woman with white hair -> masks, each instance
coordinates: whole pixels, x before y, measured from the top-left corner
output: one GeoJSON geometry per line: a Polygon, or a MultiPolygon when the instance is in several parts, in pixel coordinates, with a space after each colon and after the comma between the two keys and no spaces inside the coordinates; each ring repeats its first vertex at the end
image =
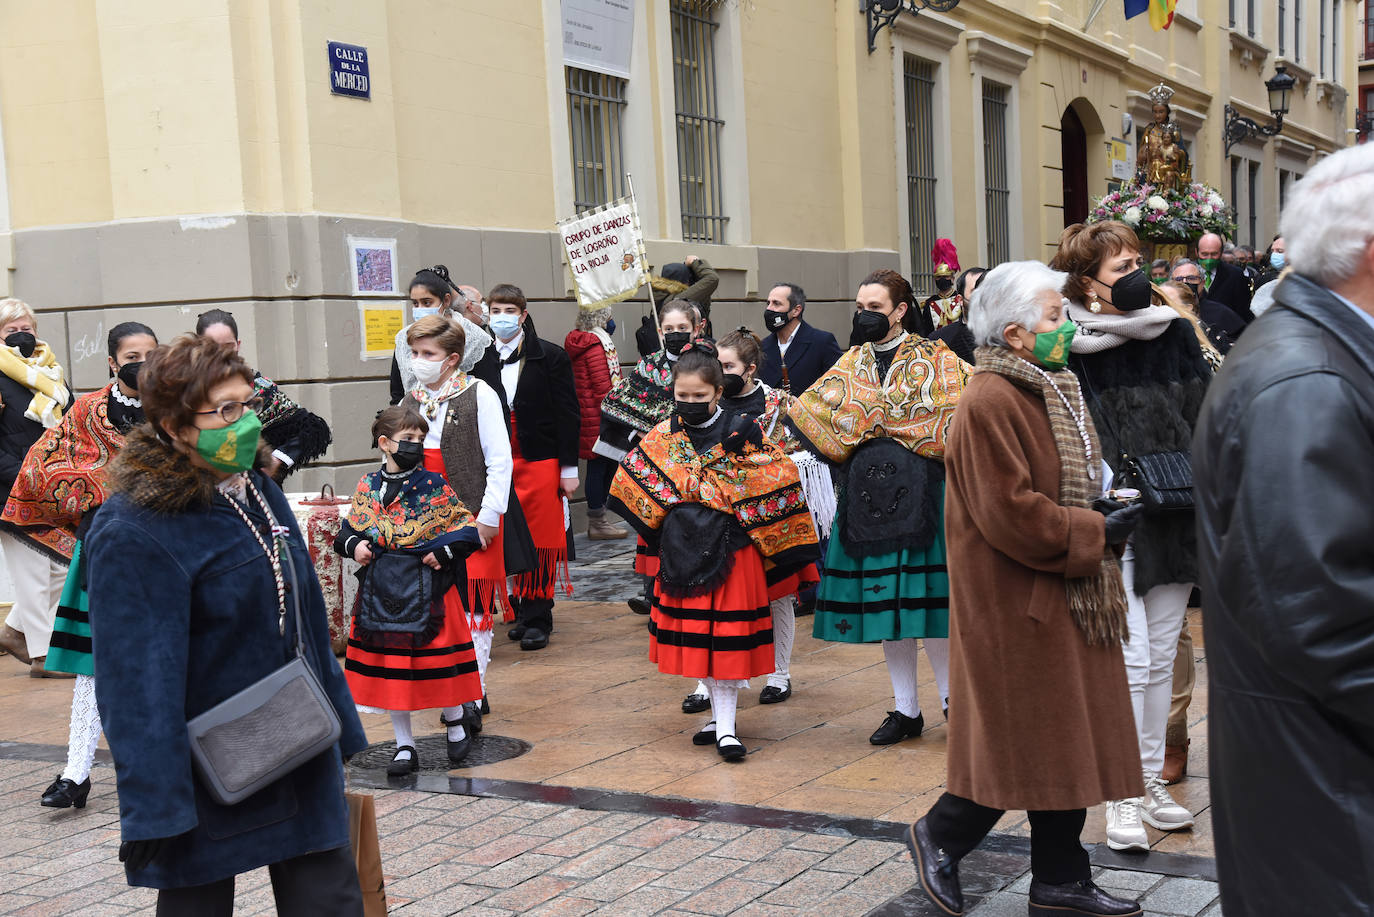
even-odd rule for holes
{"type": "MultiPolygon", "coordinates": [[[[46,430],[56,426],[73,401],[61,366],[49,345],[37,338],[38,322],[30,306],[19,298],[0,299],[0,425],[0,508],[7,501],[28,451],[46,430]]],[[[53,611],[65,578],[65,565],[22,544],[18,533],[0,529],[0,544],[18,594],[8,621],[0,626],[0,649],[22,662],[46,656],[53,611]]],[[[41,678],[45,671],[41,663],[30,671],[41,678]]]]}
{"type": "Polygon", "coordinates": [[[1065,314],[1065,275],[1036,262],[1014,262],[995,267],[979,284],[968,324],[977,344],[976,369],[960,400],[944,454],[947,483],[945,518],[950,586],[950,694],[947,789],[927,815],[909,828],[907,840],[925,890],[947,914],[963,913],[957,866],[1009,809],[1029,811],[1032,850],[1031,914],[1139,915],[1138,903],[1113,897],[1092,884],[1088,854],[1079,841],[1088,806],[1141,793],[1142,781],[1121,644],[1126,631],[1126,603],[1116,553],[1134,527],[1140,509],[1101,502],[1104,472],[1100,443],[1075,376],[1065,368],[1076,328],[1065,314]]]}

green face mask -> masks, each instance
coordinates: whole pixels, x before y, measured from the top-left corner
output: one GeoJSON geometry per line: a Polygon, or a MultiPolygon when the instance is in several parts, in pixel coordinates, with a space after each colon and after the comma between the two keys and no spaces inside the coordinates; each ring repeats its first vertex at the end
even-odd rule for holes
{"type": "Polygon", "coordinates": [[[195,446],[200,456],[215,469],[228,473],[236,473],[249,470],[253,465],[257,453],[261,423],[255,412],[246,411],[238,421],[226,427],[215,429],[201,429],[195,446]]]}
{"type": "Polygon", "coordinates": [[[1058,371],[1066,366],[1072,341],[1076,333],[1076,326],[1073,321],[1067,320],[1053,331],[1036,334],[1032,354],[1037,362],[1050,371],[1058,371]]]}
{"type": "Polygon", "coordinates": [[[1199,262],[1204,269],[1210,272],[1214,270],[1219,262],[1219,258],[1200,258],[1199,262]]]}

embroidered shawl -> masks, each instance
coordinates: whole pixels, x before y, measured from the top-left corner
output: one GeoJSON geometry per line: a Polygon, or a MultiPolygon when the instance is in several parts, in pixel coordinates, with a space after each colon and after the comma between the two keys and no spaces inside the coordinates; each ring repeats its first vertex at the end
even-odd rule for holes
{"type": "Polygon", "coordinates": [[[834,366],[793,402],[788,417],[807,445],[832,463],[844,462],[861,443],[880,437],[892,438],[917,455],[942,460],[949,427],[968,376],[968,367],[942,342],[934,342],[912,335],[898,347],[886,378],[882,379],[872,343],[849,349],[834,366]]]}
{"type": "Polygon", "coordinates": [[[420,554],[455,542],[480,543],[473,516],[463,505],[441,475],[419,467],[412,472],[390,503],[383,505],[381,501],[384,483],[381,471],[375,471],[362,478],[354,495],[347,519],[349,527],[383,550],[400,550],[420,554]]]}
{"type": "Polygon", "coordinates": [[[673,365],[664,351],[660,350],[640,360],[634,371],[615,382],[601,403],[603,416],[641,433],[646,433],[671,415],[673,408],[671,389],[673,365]]]}
{"type": "Polygon", "coordinates": [[[610,494],[626,508],[638,528],[659,531],[670,509],[685,503],[696,503],[734,516],[768,563],[789,563],[799,554],[813,560],[818,538],[800,486],[798,470],[777,445],[760,438],[760,442],[747,442],[733,452],[720,443],[699,455],[675,416],[655,427],[624,459],[613,480],[610,494]]]}
{"type": "Polygon", "coordinates": [[[69,563],[75,543],[75,534],[84,513],[104,502],[109,495],[106,466],[126,441],[108,417],[108,399],[114,380],[103,388],[80,397],[57,425],[47,430],[27,454],[0,518],[0,526],[61,563],[69,563]]]}
{"type": "Polygon", "coordinates": [[[301,454],[293,456],[299,465],[322,457],[332,441],[332,434],[326,422],[284,394],[276,383],[255,371],[253,380],[254,396],[262,399],[263,405],[258,413],[262,428],[262,438],[275,449],[290,444],[301,454]]]}

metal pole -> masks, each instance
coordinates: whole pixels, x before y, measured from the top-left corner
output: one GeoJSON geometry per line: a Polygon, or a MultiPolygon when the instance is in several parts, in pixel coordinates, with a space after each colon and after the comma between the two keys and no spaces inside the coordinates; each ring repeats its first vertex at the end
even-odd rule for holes
{"type": "MultiPolygon", "coordinates": [[[[653,319],[654,326],[660,345],[660,349],[665,349],[666,345],[661,329],[652,283],[652,277],[649,271],[649,267],[646,256],[643,260],[643,267],[649,278],[646,282],[653,319]]],[[[634,210],[637,228],[639,232],[642,246],[644,235],[642,224],[639,219],[638,209],[631,174],[628,170],[625,174],[627,187],[634,210]]]]}

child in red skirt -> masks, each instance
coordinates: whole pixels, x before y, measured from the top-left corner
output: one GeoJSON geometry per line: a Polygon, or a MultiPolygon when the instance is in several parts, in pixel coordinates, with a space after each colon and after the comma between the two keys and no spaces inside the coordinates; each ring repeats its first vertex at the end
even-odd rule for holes
{"type": "Polygon", "coordinates": [[[481,699],[482,691],[468,621],[454,585],[463,579],[464,559],[481,543],[473,518],[441,476],[421,467],[428,424],[417,411],[396,405],[379,413],[371,432],[385,459],[382,469],[362,477],[334,545],[336,551],[362,564],[359,593],[346,654],[345,673],[356,704],[390,712],[398,750],[387,772],[398,776],[418,769],[419,761],[412,734],[411,711],[441,707],[448,722],[447,751],[451,763],[460,763],[470,750],[471,738],[462,724],[463,703],[481,699]],[[422,575],[419,563],[431,569],[429,592],[412,592],[409,587],[422,575]]]}
{"type": "Polygon", "coordinates": [[[609,507],[627,519],[660,558],[650,617],[650,657],[664,673],[702,679],[710,695],[714,719],[692,738],[695,745],[713,744],[726,761],[741,761],[748,751],[736,734],[737,693],[753,678],[774,671],[774,652],[769,598],[770,586],[812,568],[820,556],[815,531],[802,494],[796,467],[763,433],[756,419],[722,410],[723,372],[713,344],[697,341],[681,354],[673,370],[674,415],[656,426],[625,458],[614,480],[609,507]]]}
{"type": "MultiPolygon", "coordinates": [[[[490,658],[495,617],[500,608],[507,622],[515,619],[506,590],[507,566],[505,516],[511,507],[512,452],[500,398],[490,386],[459,368],[467,339],[461,324],[443,315],[430,315],[413,322],[406,334],[412,353],[411,368],[420,383],[400,404],[418,410],[429,424],[424,441],[424,468],[442,475],[466,507],[473,511],[482,546],[467,559],[463,603],[454,595],[455,614],[461,604],[467,611],[483,687],[482,704],[485,708],[485,677],[490,658]]],[[[469,729],[480,730],[480,713],[475,705],[464,712],[469,729]]]]}

